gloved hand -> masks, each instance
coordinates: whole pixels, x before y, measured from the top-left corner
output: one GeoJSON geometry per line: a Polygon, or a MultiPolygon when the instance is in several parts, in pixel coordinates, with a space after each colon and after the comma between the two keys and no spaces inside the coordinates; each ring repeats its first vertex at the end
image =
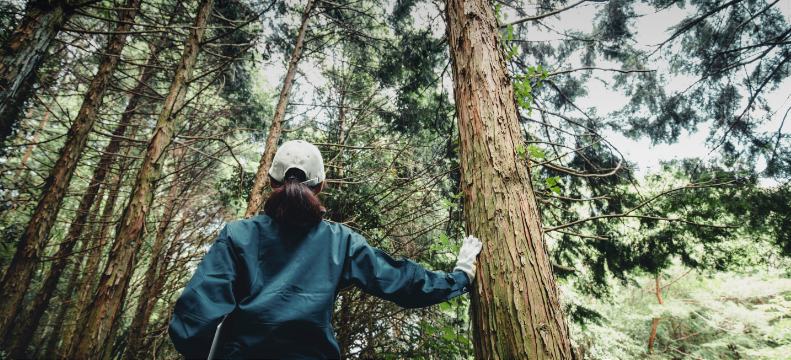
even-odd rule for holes
{"type": "Polygon", "coordinates": [[[460,270],[464,272],[468,275],[470,282],[472,282],[475,276],[475,265],[477,257],[482,248],[482,242],[477,238],[471,235],[467,235],[463,240],[454,270],[460,270]]]}

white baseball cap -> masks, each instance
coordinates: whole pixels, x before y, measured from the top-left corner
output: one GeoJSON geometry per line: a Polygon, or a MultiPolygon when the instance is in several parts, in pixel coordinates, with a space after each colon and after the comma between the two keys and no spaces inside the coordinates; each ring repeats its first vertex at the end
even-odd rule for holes
{"type": "Polygon", "coordinates": [[[303,140],[292,140],[284,143],[278,148],[268,173],[273,179],[279,182],[283,182],[285,178],[286,172],[290,169],[295,168],[303,171],[306,176],[305,184],[312,187],[317,185],[325,180],[325,174],[323,160],[321,153],[315,145],[303,140]]]}

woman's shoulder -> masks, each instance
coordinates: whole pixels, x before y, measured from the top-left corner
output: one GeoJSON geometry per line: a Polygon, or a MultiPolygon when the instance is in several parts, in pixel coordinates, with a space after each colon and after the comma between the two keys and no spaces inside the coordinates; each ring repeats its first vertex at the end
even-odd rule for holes
{"type": "Polygon", "coordinates": [[[349,227],[341,223],[336,222],[328,219],[324,219],[318,224],[319,228],[323,228],[336,233],[347,233],[353,231],[349,227]]]}
{"type": "MultiPolygon", "coordinates": [[[[239,246],[243,246],[255,241],[255,239],[262,240],[269,238],[276,240],[280,238],[280,233],[277,223],[269,216],[262,213],[261,214],[248,218],[234,220],[227,223],[225,229],[227,235],[232,243],[239,246]]],[[[308,232],[309,237],[311,233],[315,236],[325,236],[329,235],[333,237],[342,238],[359,235],[354,229],[344,224],[325,219],[317,224],[315,228],[308,232]]]]}
{"type": "Polygon", "coordinates": [[[267,216],[262,214],[247,218],[233,220],[226,223],[224,230],[229,241],[235,245],[242,246],[254,243],[256,239],[260,239],[268,234],[270,234],[277,231],[273,228],[277,225],[267,216]]]}

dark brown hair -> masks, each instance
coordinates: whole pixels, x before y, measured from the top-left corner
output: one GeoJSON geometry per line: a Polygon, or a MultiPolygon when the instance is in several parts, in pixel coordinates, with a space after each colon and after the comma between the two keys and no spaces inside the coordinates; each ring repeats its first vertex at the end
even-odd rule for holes
{"type": "Polygon", "coordinates": [[[285,230],[296,231],[304,231],[308,230],[320,222],[325,211],[316,193],[320,191],[321,183],[311,188],[302,182],[306,181],[306,174],[301,170],[293,168],[287,171],[283,182],[278,182],[270,177],[273,191],[264,205],[264,212],[269,216],[285,230]]]}

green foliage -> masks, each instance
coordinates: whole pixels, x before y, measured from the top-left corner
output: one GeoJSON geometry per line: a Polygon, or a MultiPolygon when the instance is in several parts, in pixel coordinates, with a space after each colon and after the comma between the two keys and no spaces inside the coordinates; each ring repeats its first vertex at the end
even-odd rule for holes
{"type": "Polygon", "coordinates": [[[787,355],[791,347],[791,323],[787,315],[791,309],[791,284],[786,273],[779,272],[777,268],[768,271],[764,269],[742,273],[735,272],[713,273],[689,271],[675,265],[670,272],[661,277],[663,304],[659,305],[655,296],[653,276],[640,276],[627,285],[613,284],[613,297],[606,299],[597,299],[576,295],[572,296],[573,301],[586,304],[603,316],[603,321],[572,326],[573,337],[588,359],[627,359],[638,358],[661,359],[693,358],[716,359],[780,359],[787,355]],[[647,345],[653,318],[660,318],[653,353],[647,355],[647,345]]]}
{"type": "MultiPolygon", "coordinates": [[[[732,7],[721,1],[621,0],[583,4],[597,12],[591,33],[565,32],[561,41],[532,39],[532,30],[551,28],[543,20],[502,28],[502,52],[512,74],[515,101],[526,140],[514,147],[515,157],[529,164],[550,254],[577,342],[589,358],[781,358],[791,351],[789,311],[791,296],[785,257],[791,256],[791,155],[787,133],[760,131],[769,106],[765,93],[789,78],[788,21],[768,0],[749,0],[732,7]],[[602,135],[608,131],[669,143],[706,123],[712,124],[711,148],[721,143],[712,162],[690,159],[670,162],[642,179],[635,177],[634,165],[613,149],[602,135]],[[687,9],[685,21],[668,25],[669,33],[685,30],[652,53],[636,46],[636,25],[640,7],[687,9]],[[608,115],[579,105],[598,79],[629,98],[626,106],[608,115]],[[619,72],[610,81],[587,68],[608,67],[635,70],[651,69],[658,58],[669,61],[670,72],[619,72]],[[653,317],[661,317],[655,354],[646,355],[648,330],[653,317]],[[683,92],[666,89],[673,76],[694,77],[699,81],[683,92]],[[656,273],[667,287],[664,306],[657,305],[650,283],[656,273]],[[760,184],[761,177],[777,180],[771,187],[760,184]],[[767,169],[757,172],[762,159],[767,169]],[[714,10],[716,15],[696,20],[714,10]]],[[[349,3],[319,2],[308,32],[306,50],[289,107],[283,140],[302,138],[321,144],[330,181],[322,196],[329,220],[347,224],[396,257],[407,256],[430,268],[451,270],[465,230],[458,158],[459,140],[449,88],[447,41],[430,20],[415,20],[434,5],[416,0],[398,0],[391,4],[369,1],[349,3]]],[[[304,2],[275,2],[274,10],[256,18],[271,3],[217,0],[207,37],[220,40],[204,44],[171,149],[185,149],[188,168],[181,171],[190,188],[180,195],[178,222],[186,218],[183,234],[169,238],[175,254],[166,273],[169,288],[158,301],[150,330],[153,341],[168,343],[162,330],[180,286],[187,280],[202,248],[222,221],[239,217],[244,209],[279,86],[265,81],[265,72],[288,59],[304,2]]],[[[69,28],[93,30],[98,34],[63,34],[39,73],[36,98],[7,156],[0,157],[0,266],[6,266],[60,147],[99,57],[94,45],[102,43],[114,11],[103,3],[70,20],[69,28]],[[47,110],[53,116],[26,165],[20,159],[47,110]]],[[[418,359],[470,358],[469,301],[466,296],[428,309],[406,311],[353,290],[340,295],[356,305],[350,327],[335,327],[348,342],[349,358],[418,359]]],[[[155,65],[158,70],[138,111],[136,129],[123,147],[125,160],[113,165],[113,174],[128,168],[113,217],[122,211],[133,174],[170,80],[195,3],[144,3],[145,21],[154,29],[172,20],[172,30],[155,65]]],[[[68,191],[81,195],[128,96],[153,39],[145,29],[131,35],[122,66],[104,102],[98,123],[68,191]]],[[[165,160],[143,244],[151,245],[175,163],[165,160]]],[[[71,221],[79,196],[68,196],[44,255],[52,255],[71,221]]],[[[0,21],[0,42],[5,40],[23,11],[21,3],[10,3],[0,21]]],[[[500,24],[507,9],[522,4],[501,1],[493,5],[500,24]]],[[[136,300],[129,301],[118,333],[127,329],[136,300]]],[[[543,11],[570,5],[565,2],[542,0],[537,8],[543,11]]],[[[35,337],[40,344],[55,332],[44,326],[35,337]]],[[[154,259],[144,245],[142,265],[154,259]]],[[[132,282],[137,285],[146,267],[141,265],[132,282]]],[[[157,355],[174,355],[167,344],[157,355]]]]}
{"type": "Polygon", "coordinates": [[[537,66],[528,66],[526,74],[519,74],[514,77],[513,82],[514,94],[519,107],[527,111],[529,116],[532,112],[532,105],[534,97],[533,92],[542,87],[543,81],[547,79],[549,75],[548,71],[540,65],[537,66]]]}

